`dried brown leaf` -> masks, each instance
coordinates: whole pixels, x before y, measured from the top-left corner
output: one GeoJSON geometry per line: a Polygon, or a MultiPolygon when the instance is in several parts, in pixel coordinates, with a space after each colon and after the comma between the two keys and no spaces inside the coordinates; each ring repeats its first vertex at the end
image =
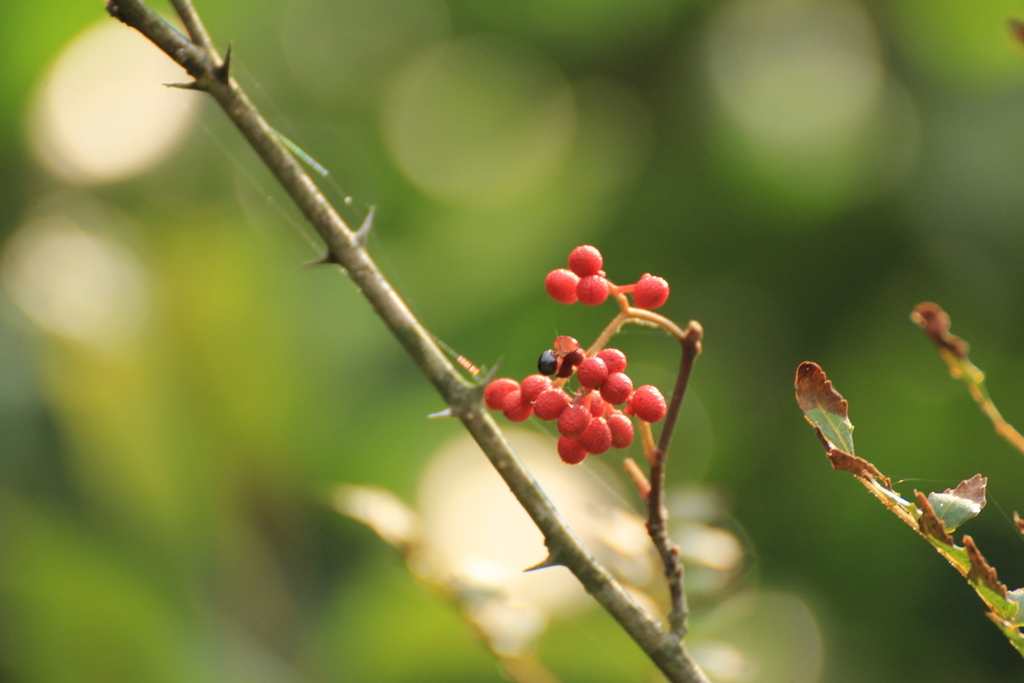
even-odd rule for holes
{"type": "Polygon", "coordinates": [[[936,515],[926,495],[920,492],[915,492],[918,506],[923,511],[918,521],[918,529],[924,536],[934,538],[950,546],[954,545],[954,539],[946,532],[944,523],[936,515]]]}
{"type": "Polygon", "coordinates": [[[1013,39],[1020,43],[1024,44],[1024,22],[1017,19],[1009,19],[1008,24],[1013,39]]]}
{"type": "Polygon", "coordinates": [[[950,333],[951,320],[948,314],[937,304],[929,302],[924,302],[917,305],[911,315],[911,320],[921,327],[925,332],[939,348],[947,350],[961,360],[966,359],[970,344],[950,333]]]}
{"type": "Polygon", "coordinates": [[[968,535],[963,535],[963,542],[972,566],[967,575],[968,580],[979,584],[998,594],[1003,598],[1007,598],[1007,589],[1005,585],[998,581],[996,569],[989,565],[978,549],[972,538],[968,535]]]}
{"type": "Polygon", "coordinates": [[[986,494],[987,478],[978,473],[969,479],[963,481],[954,488],[945,490],[944,493],[949,494],[975,502],[978,506],[983,508],[986,504],[986,494]]]}
{"type": "Polygon", "coordinates": [[[833,387],[832,382],[828,380],[822,368],[815,363],[807,361],[800,364],[797,371],[795,383],[798,404],[802,410],[807,411],[820,408],[829,413],[840,415],[843,419],[848,419],[848,403],[833,387]]]}
{"type": "Polygon", "coordinates": [[[858,477],[870,477],[884,482],[887,488],[891,488],[891,480],[883,475],[872,463],[858,456],[853,455],[832,447],[834,448],[827,448],[827,455],[833,468],[839,470],[846,471],[858,477]]]}

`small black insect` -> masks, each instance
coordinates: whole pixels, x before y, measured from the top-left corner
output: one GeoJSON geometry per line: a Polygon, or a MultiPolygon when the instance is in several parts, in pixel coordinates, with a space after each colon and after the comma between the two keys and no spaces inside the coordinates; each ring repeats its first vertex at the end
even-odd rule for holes
{"type": "Polygon", "coordinates": [[[554,374],[558,368],[558,360],[553,351],[549,349],[544,351],[539,357],[537,366],[539,373],[546,376],[550,376],[554,374]]]}

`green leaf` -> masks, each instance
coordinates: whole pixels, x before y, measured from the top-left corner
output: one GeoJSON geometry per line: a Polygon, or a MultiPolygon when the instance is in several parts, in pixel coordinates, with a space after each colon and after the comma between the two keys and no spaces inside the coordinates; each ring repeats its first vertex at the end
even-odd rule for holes
{"type": "Polygon", "coordinates": [[[852,436],[853,426],[849,419],[847,402],[833,387],[821,367],[812,362],[804,362],[798,367],[795,384],[797,402],[809,422],[819,430],[822,437],[832,444],[832,446],[851,455],[855,454],[852,436]]]}
{"type": "Polygon", "coordinates": [[[1024,614],[1024,588],[1018,588],[1007,592],[1007,600],[1017,604],[1017,614],[1024,614]]]}
{"type": "Polygon", "coordinates": [[[947,531],[952,531],[971,518],[977,515],[986,504],[985,489],[987,482],[987,478],[977,474],[971,478],[962,482],[954,489],[946,489],[943,493],[935,492],[928,494],[928,500],[934,510],[937,517],[942,520],[947,531]]]}

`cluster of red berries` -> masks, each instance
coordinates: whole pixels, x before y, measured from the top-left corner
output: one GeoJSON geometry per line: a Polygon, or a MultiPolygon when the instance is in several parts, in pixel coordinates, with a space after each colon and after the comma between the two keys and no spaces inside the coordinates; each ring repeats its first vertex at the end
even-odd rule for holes
{"type": "MultiPolygon", "coordinates": [[[[507,377],[494,380],[485,388],[484,401],[490,409],[503,412],[511,422],[523,422],[533,414],[545,421],[556,421],[559,434],[557,449],[562,460],[569,464],[578,464],[589,454],[600,454],[611,448],[626,448],[633,442],[634,430],[629,415],[651,424],[664,418],[667,411],[665,399],[659,390],[651,385],[643,385],[634,390],[632,380],[624,373],[628,358],[618,349],[606,348],[589,357],[572,337],[560,336],[554,340],[553,348],[543,352],[538,361],[538,373],[527,376],[520,382],[507,377]],[[575,374],[580,388],[573,394],[566,392],[564,385],[575,374]]],[[[569,255],[568,268],[552,270],[545,279],[546,291],[557,301],[568,304],[579,301],[592,306],[602,303],[612,294],[633,294],[633,307],[647,309],[661,307],[669,296],[669,285],[663,278],[645,274],[634,285],[614,286],[603,272],[603,257],[598,249],[588,244],[575,248],[569,255]]]]}
{"type": "Polygon", "coordinates": [[[562,460],[569,464],[578,464],[589,454],[600,454],[611,448],[626,448],[633,442],[634,432],[629,414],[650,423],[662,420],[667,410],[665,399],[659,390],[651,385],[644,385],[634,390],[632,380],[624,373],[628,359],[619,349],[607,348],[588,358],[574,338],[562,336],[556,339],[553,348],[544,352],[538,362],[538,373],[527,376],[520,383],[510,377],[493,380],[485,389],[484,400],[489,409],[502,411],[510,421],[521,422],[534,415],[545,421],[556,421],[559,434],[557,449],[562,460]],[[563,386],[566,379],[575,374],[580,387],[574,395],[567,393],[563,386]]]}
{"type": "Polygon", "coordinates": [[[569,304],[579,301],[590,306],[595,306],[604,302],[612,292],[631,293],[633,297],[633,305],[638,308],[653,309],[663,306],[669,295],[669,284],[662,278],[646,273],[633,285],[615,286],[610,283],[602,269],[603,257],[598,249],[588,244],[576,248],[569,254],[568,269],[562,268],[551,271],[545,278],[545,287],[549,295],[558,302],[569,304]]]}

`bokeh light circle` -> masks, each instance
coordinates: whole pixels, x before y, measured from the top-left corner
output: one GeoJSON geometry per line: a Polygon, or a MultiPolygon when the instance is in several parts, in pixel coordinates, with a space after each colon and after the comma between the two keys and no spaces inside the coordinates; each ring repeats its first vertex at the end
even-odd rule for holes
{"type": "Polygon", "coordinates": [[[134,341],[142,327],[148,307],[148,280],[142,263],[129,248],[103,230],[84,223],[71,212],[47,211],[29,219],[14,232],[0,253],[2,284],[15,304],[31,321],[50,334],[87,344],[96,349],[117,350],[134,341]]]}
{"type": "Polygon", "coordinates": [[[857,4],[843,0],[780,2],[735,1],[721,7],[711,22],[706,46],[707,66],[714,100],[723,115],[717,119],[716,152],[728,175],[752,197],[782,206],[792,215],[795,210],[816,214],[841,211],[905,179],[908,158],[916,158],[916,116],[903,88],[884,68],[878,37],[867,13],[857,4]],[[885,169],[897,165],[902,172],[892,174],[885,169]],[[879,139],[894,144],[876,145],[879,139]]]}
{"type": "Polygon", "coordinates": [[[80,185],[110,182],[127,178],[146,170],[166,157],[183,138],[189,127],[197,94],[166,87],[162,84],[191,80],[184,71],[139,34],[110,19],[106,19],[89,27],[68,43],[39,82],[29,112],[29,136],[36,158],[49,171],[66,182],[80,185]]]}
{"type": "Polygon", "coordinates": [[[542,183],[560,168],[570,150],[575,132],[576,114],[572,90],[561,72],[539,53],[526,46],[506,39],[477,37],[446,44],[419,57],[397,79],[384,115],[384,129],[388,147],[398,164],[415,184],[431,195],[454,202],[484,203],[509,200],[542,183]]]}

